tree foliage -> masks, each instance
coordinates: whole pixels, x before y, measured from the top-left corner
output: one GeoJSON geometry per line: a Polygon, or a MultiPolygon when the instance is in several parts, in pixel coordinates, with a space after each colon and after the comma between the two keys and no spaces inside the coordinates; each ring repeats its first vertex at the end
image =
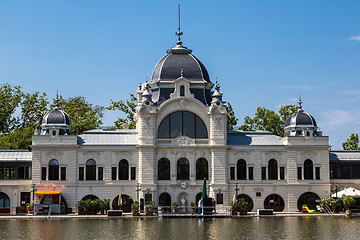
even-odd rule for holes
{"type": "Polygon", "coordinates": [[[343,148],[343,150],[360,150],[359,143],[359,138],[358,134],[356,134],[352,133],[348,139],[347,140],[347,141],[342,144],[343,148]]]}
{"type": "MultiPolygon", "coordinates": [[[[104,109],[105,107],[92,104],[86,101],[86,98],[82,96],[72,97],[64,99],[61,95],[58,102],[59,108],[63,110],[68,114],[71,121],[72,131],[70,132],[74,135],[80,135],[85,131],[98,128],[102,124],[102,120],[104,109]]],[[[56,105],[56,99],[54,99],[51,108],[54,108],[56,105]]]]}
{"type": "Polygon", "coordinates": [[[4,84],[0,86],[0,134],[4,134],[8,133],[15,128],[17,120],[15,115],[14,114],[16,110],[21,102],[23,94],[20,87],[18,86],[12,86],[8,84],[4,84]]]}
{"type": "Polygon", "coordinates": [[[136,123],[134,117],[136,112],[137,100],[137,99],[134,94],[130,94],[130,99],[129,99],[125,101],[122,100],[116,101],[111,100],[111,105],[106,108],[106,109],[111,110],[118,110],[124,113],[125,117],[123,118],[119,118],[114,122],[115,128],[119,129],[124,128],[124,124],[128,124],[130,129],[135,129],[136,127],[136,123]]]}
{"type": "Polygon", "coordinates": [[[228,101],[227,103],[228,112],[227,119],[227,129],[230,130],[235,130],[235,126],[237,125],[238,120],[239,119],[235,117],[235,113],[230,103],[228,101]]]}
{"type": "Polygon", "coordinates": [[[25,127],[27,128],[17,129],[12,131],[8,133],[3,135],[0,139],[0,149],[28,149],[32,142],[32,136],[34,132],[34,128],[32,127],[25,127]]]}
{"type": "Polygon", "coordinates": [[[287,118],[291,115],[296,112],[298,106],[292,105],[282,105],[280,108],[279,113],[276,113],[275,111],[267,109],[264,107],[258,107],[254,119],[247,116],[244,119],[244,124],[240,128],[241,130],[250,131],[260,130],[263,131],[268,131],[276,135],[280,136],[284,136],[284,126],[287,118]]]}

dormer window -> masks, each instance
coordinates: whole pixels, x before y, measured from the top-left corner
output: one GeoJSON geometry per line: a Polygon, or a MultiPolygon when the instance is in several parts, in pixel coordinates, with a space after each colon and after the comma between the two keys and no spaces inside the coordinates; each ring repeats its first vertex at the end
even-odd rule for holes
{"type": "Polygon", "coordinates": [[[180,88],[180,96],[183,96],[181,97],[185,96],[185,89],[184,85],[181,85],[180,88]]]}

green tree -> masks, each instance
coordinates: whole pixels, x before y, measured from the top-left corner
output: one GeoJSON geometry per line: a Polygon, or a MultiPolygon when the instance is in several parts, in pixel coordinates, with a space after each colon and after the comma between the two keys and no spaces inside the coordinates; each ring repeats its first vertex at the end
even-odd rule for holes
{"type": "Polygon", "coordinates": [[[0,149],[28,149],[32,142],[32,136],[34,132],[34,128],[32,127],[25,127],[27,128],[17,129],[15,130],[5,134],[0,138],[0,149]]]}
{"type": "Polygon", "coordinates": [[[42,119],[48,110],[47,106],[49,102],[47,101],[46,94],[44,93],[40,94],[39,92],[35,92],[34,94],[30,94],[28,93],[23,95],[23,99],[20,105],[21,106],[21,110],[20,123],[19,128],[22,129],[29,127],[33,129],[40,129],[40,124],[41,126],[42,119]]]}
{"type": "Polygon", "coordinates": [[[15,128],[17,122],[17,118],[14,115],[14,114],[16,110],[19,106],[21,102],[23,94],[22,90],[21,92],[21,87],[17,86],[12,86],[8,84],[3,84],[1,85],[0,86],[0,135],[8,133],[15,128]]]}
{"type": "Polygon", "coordinates": [[[352,133],[348,139],[347,140],[347,141],[342,144],[343,148],[343,150],[360,150],[359,143],[359,138],[358,134],[356,134],[352,133]]]}
{"type": "Polygon", "coordinates": [[[228,101],[227,104],[228,111],[227,120],[227,129],[230,130],[235,130],[235,128],[234,128],[237,124],[238,120],[239,119],[235,117],[235,113],[230,103],[228,101]]]}
{"type": "Polygon", "coordinates": [[[286,119],[292,114],[296,112],[297,108],[295,105],[285,105],[280,108],[278,115],[275,111],[267,109],[264,107],[258,107],[254,119],[247,116],[244,119],[244,124],[240,128],[241,130],[250,131],[258,130],[271,132],[275,135],[280,136],[284,136],[284,127],[286,119]]]}
{"type": "Polygon", "coordinates": [[[111,105],[105,109],[112,110],[118,110],[124,113],[125,117],[123,118],[119,118],[114,122],[115,128],[119,129],[123,128],[124,124],[129,124],[129,128],[131,129],[135,129],[136,127],[136,123],[134,117],[136,112],[137,100],[137,99],[134,94],[130,94],[130,99],[125,101],[122,100],[116,101],[111,100],[111,105]]]}
{"type": "MultiPolygon", "coordinates": [[[[72,134],[76,135],[80,135],[85,131],[98,128],[102,123],[102,119],[103,115],[104,107],[92,104],[86,101],[86,98],[82,96],[75,97],[71,97],[68,99],[64,99],[61,95],[58,101],[59,108],[64,110],[69,116],[71,122],[72,130],[72,134]]],[[[54,108],[56,105],[56,99],[54,99],[51,108],[54,108]]]]}

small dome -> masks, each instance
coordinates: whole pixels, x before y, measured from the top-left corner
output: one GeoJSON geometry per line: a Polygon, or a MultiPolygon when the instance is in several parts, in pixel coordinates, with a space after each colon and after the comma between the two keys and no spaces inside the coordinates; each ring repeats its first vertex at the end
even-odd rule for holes
{"type": "Polygon", "coordinates": [[[211,82],[207,71],[205,67],[201,62],[201,61],[191,54],[192,50],[186,48],[181,45],[177,45],[176,47],[172,48],[167,51],[168,54],[165,56],[158,62],[153,71],[151,82],[168,81],[173,81],[177,79],[181,76],[191,81],[211,82]]]}
{"type": "Polygon", "coordinates": [[[51,124],[70,125],[70,119],[68,115],[65,111],[61,110],[60,109],[56,107],[55,109],[45,114],[44,119],[43,117],[42,124],[44,125],[51,124]]]}
{"type": "Polygon", "coordinates": [[[289,117],[286,121],[285,125],[285,129],[288,128],[295,128],[299,127],[306,128],[308,127],[313,128],[317,128],[317,125],[315,119],[309,114],[305,112],[301,109],[298,110],[298,111],[289,117]]]}

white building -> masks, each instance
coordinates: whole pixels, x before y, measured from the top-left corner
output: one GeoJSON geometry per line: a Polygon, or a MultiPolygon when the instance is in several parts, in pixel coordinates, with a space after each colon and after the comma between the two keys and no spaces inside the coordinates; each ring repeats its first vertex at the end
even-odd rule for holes
{"type": "MultiPolygon", "coordinates": [[[[109,130],[99,129],[88,131],[79,136],[71,135],[70,119],[64,111],[56,108],[44,116],[41,132],[33,136],[32,153],[27,153],[32,159],[32,182],[35,186],[35,203],[39,204],[36,211],[41,211],[41,203],[65,205],[75,211],[75,204],[80,200],[86,198],[110,198],[112,208],[130,211],[130,203],[137,199],[152,200],[159,206],[169,206],[175,202],[179,204],[182,198],[186,198],[186,205],[198,201],[201,195],[203,179],[208,179],[209,196],[215,200],[217,210],[230,204],[236,193],[249,202],[249,210],[271,208],[277,211],[296,211],[304,202],[314,209],[316,199],[330,195],[331,189],[329,162],[329,139],[319,132],[314,118],[303,110],[300,102],[298,111],[286,121],[284,138],[279,137],[267,132],[249,131],[227,131],[227,110],[219,84],[214,87],[204,66],[179,40],[176,46],[170,49],[154,68],[151,81],[142,85],[136,93],[138,100],[136,119],[136,129],[109,130]]],[[[19,206],[19,195],[22,190],[30,192],[31,184],[28,180],[16,187],[0,185],[0,192],[6,192],[10,201],[7,205],[19,206]]],[[[53,208],[54,212],[62,210],[53,208]]]]}

